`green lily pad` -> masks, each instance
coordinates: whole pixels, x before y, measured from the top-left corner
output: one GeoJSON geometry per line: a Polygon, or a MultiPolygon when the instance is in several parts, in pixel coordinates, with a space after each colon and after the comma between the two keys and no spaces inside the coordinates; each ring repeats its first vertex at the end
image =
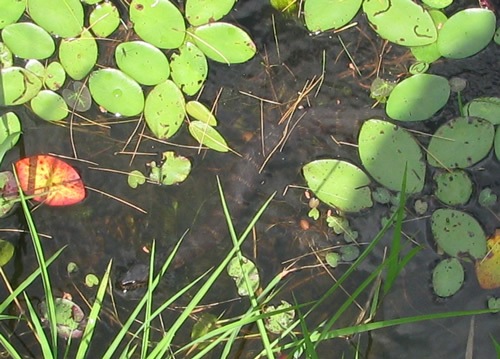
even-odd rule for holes
{"type": "Polygon", "coordinates": [[[174,53],[171,58],[171,75],[173,80],[183,92],[191,96],[195,95],[201,88],[205,82],[208,72],[208,66],[206,57],[200,49],[190,42],[187,42],[178,49],[179,53],[174,53]]]}
{"type": "Polygon", "coordinates": [[[75,262],[69,262],[66,268],[67,274],[70,275],[78,272],[80,270],[75,262]]]}
{"type": "Polygon", "coordinates": [[[459,59],[471,56],[477,53],[487,46],[492,39],[496,28],[496,19],[494,13],[490,10],[478,8],[471,8],[460,11],[452,16],[445,22],[440,30],[437,42],[439,51],[444,57],[459,59]]]}
{"type": "Polygon", "coordinates": [[[248,296],[249,294],[248,288],[246,284],[245,277],[245,273],[249,280],[250,289],[254,293],[258,289],[260,285],[260,281],[259,274],[257,268],[253,262],[243,256],[241,266],[239,259],[235,256],[229,263],[227,267],[227,271],[229,276],[233,278],[237,287],[239,296],[248,296]]]}
{"type": "Polygon", "coordinates": [[[465,275],[464,270],[459,260],[455,258],[450,258],[441,261],[433,270],[432,281],[434,292],[441,297],[449,297],[456,293],[463,285],[465,275]]]}
{"type": "Polygon", "coordinates": [[[387,102],[387,98],[390,94],[396,85],[396,83],[377,77],[372,83],[370,87],[370,97],[375,99],[383,103],[387,102]]]}
{"type": "Polygon", "coordinates": [[[324,31],[332,29],[339,29],[350,22],[358,12],[362,4],[362,0],[306,0],[304,6],[304,15],[306,26],[310,32],[324,31]]]}
{"type": "Polygon", "coordinates": [[[342,261],[349,262],[356,260],[359,256],[360,252],[359,247],[356,245],[347,245],[345,246],[341,246],[340,249],[339,249],[342,261]]]}
{"type": "Polygon", "coordinates": [[[81,80],[89,73],[96,64],[98,53],[98,48],[96,42],[88,30],[84,30],[79,38],[63,39],[60,44],[59,49],[59,59],[63,67],[69,76],[75,80],[81,80]]]}
{"type": "Polygon", "coordinates": [[[218,318],[214,315],[210,313],[202,313],[200,318],[198,318],[193,326],[191,333],[191,338],[193,341],[199,338],[213,330],[217,328],[217,324],[218,318]]]}
{"type": "Polygon", "coordinates": [[[326,217],[326,221],[328,225],[328,227],[332,228],[335,234],[341,234],[348,231],[350,226],[349,221],[346,217],[330,215],[326,217]]]}
{"type": "Polygon", "coordinates": [[[58,62],[51,62],[47,67],[45,73],[44,82],[48,89],[55,91],[61,88],[64,84],[66,77],[66,73],[62,65],[58,62]]]}
{"type": "Polygon", "coordinates": [[[491,297],[493,298],[489,298],[487,303],[488,309],[493,310],[495,310],[500,311],[500,298],[491,297]]]}
{"type": "Polygon", "coordinates": [[[228,152],[229,148],[226,141],[218,131],[204,122],[200,121],[191,121],[188,128],[190,133],[195,140],[213,150],[220,152],[228,152]]]}
{"type": "Polygon", "coordinates": [[[36,75],[29,71],[18,67],[9,67],[11,68],[2,69],[0,79],[1,83],[0,90],[0,105],[4,105],[6,106],[23,104],[35,96],[40,90],[42,86],[42,81],[36,75]]]}
{"type": "Polygon", "coordinates": [[[496,97],[485,97],[483,98],[477,98],[467,103],[463,108],[464,114],[471,117],[478,117],[486,120],[490,122],[495,125],[500,124],[500,98],[496,97]]]}
{"type": "Polygon", "coordinates": [[[84,11],[80,0],[27,0],[28,12],[32,20],[51,34],[64,38],[75,37],[82,31],[84,22],[84,11]]]}
{"type": "Polygon", "coordinates": [[[44,79],[45,75],[45,68],[43,64],[39,61],[35,59],[32,59],[27,61],[25,65],[25,69],[31,72],[37,76],[42,80],[44,79]]]}
{"type": "Polygon", "coordinates": [[[130,19],[134,24],[134,30],[143,40],[159,48],[166,49],[171,49],[178,48],[184,41],[186,29],[184,19],[177,7],[167,0],[133,0],[130,5],[129,9],[130,15],[130,19]],[[157,25],[162,23],[162,27],[157,25]]]}
{"type": "Polygon", "coordinates": [[[8,241],[1,239],[0,240],[0,267],[2,267],[10,261],[14,254],[14,246],[8,241]]]}
{"type": "Polygon", "coordinates": [[[118,27],[120,23],[120,15],[117,8],[110,2],[104,2],[99,5],[90,13],[89,18],[90,28],[95,35],[104,38],[108,36],[115,31],[118,27]]]}
{"type": "Polygon", "coordinates": [[[403,121],[416,121],[427,120],[432,116],[447,103],[450,93],[450,87],[447,79],[440,76],[428,74],[417,74],[406,79],[401,82],[394,88],[389,97],[387,102],[386,111],[388,116],[393,119],[403,121]]]}
{"type": "Polygon", "coordinates": [[[325,260],[328,265],[333,268],[336,268],[341,260],[341,255],[335,252],[328,252],[325,257],[325,260]]]}
{"type": "Polygon", "coordinates": [[[406,191],[410,194],[416,193],[421,191],[424,185],[426,168],[420,147],[414,138],[404,129],[389,122],[375,119],[371,119],[364,122],[361,128],[358,141],[359,145],[358,150],[362,164],[370,175],[381,184],[391,190],[396,191],[400,191],[406,167],[407,177],[406,191]]]}
{"type": "Polygon", "coordinates": [[[241,63],[247,61],[253,57],[257,51],[256,46],[248,34],[240,28],[232,24],[220,22],[216,22],[200,26],[190,29],[191,34],[197,47],[208,57],[215,61],[229,64],[236,63],[241,63]]]}
{"type": "Polygon", "coordinates": [[[473,217],[466,213],[451,209],[438,209],[432,215],[431,227],[434,238],[438,246],[444,250],[449,255],[455,257],[471,257],[478,260],[484,257],[487,251],[486,237],[483,230],[478,222],[473,217]]]}
{"type": "Polygon", "coordinates": [[[38,116],[44,120],[52,122],[53,121],[58,121],[64,119],[67,115],[69,111],[66,103],[62,97],[56,93],[50,90],[43,90],[38,93],[30,102],[33,112],[38,116]]]}
{"type": "Polygon", "coordinates": [[[377,187],[372,193],[373,200],[378,203],[382,204],[386,204],[390,202],[392,194],[384,187],[377,187]]]}
{"type": "Polygon", "coordinates": [[[137,170],[132,170],[128,175],[128,185],[132,188],[136,188],[140,185],[144,184],[146,182],[146,178],[141,172],[137,170]]]}
{"type": "Polygon", "coordinates": [[[465,171],[458,169],[450,172],[446,171],[440,171],[435,174],[434,179],[437,185],[437,189],[435,192],[436,197],[447,205],[461,205],[468,202],[472,193],[473,185],[471,180],[465,171]]]}
{"type": "MultiPolygon", "coordinates": [[[[55,298],[56,326],[58,335],[63,338],[67,339],[71,337],[73,339],[81,337],[86,325],[85,315],[80,307],[70,300],[62,298],[55,298]]],[[[42,317],[44,321],[49,321],[48,317],[46,303],[42,301],[41,306],[42,317]]]]}
{"type": "Polygon", "coordinates": [[[69,88],[63,89],[62,94],[63,97],[70,108],[75,111],[84,112],[90,109],[92,102],[91,94],[87,86],[84,85],[84,83],[78,81],[74,81],[69,88]]]}
{"type": "Polygon", "coordinates": [[[51,36],[42,28],[32,23],[26,23],[24,22],[7,25],[2,31],[2,40],[11,51],[17,56],[26,59],[45,59],[51,56],[55,50],[55,44],[51,36]]]}
{"type": "Polygon", "coordinates": [[[350,163],[343,161],[332,159],[326,159],[324,160],[317,160],[306,164],[303,168],[303,174],[308,186],[320,200],[329,205],[346,212],[358,212],[373,205],[370,188],[370,179],[361,169],[350,163]]]}
{"type": "Polygon", "coordinates": [[[24,12],[26,5],[26,0],[2,0],[2,11],[0,11],[0,29],[2,29],[6,26],[13,23],[17,22],[24,12]]]}
{"type": "MultiPolygon", "coordinates": [[[[18,117],[14,112],[8,112],[0,116],[0,148],[6,151],[10,149],[15,146],[19,139],[21,132],[21,123],[18,117]]],[[[0,152],[0,164],[4,154],[0,152]]]]}
{"type": "Polygon", "coordinates": [[[197,101],[190,101],[186,103],[186,110],[187,114],[195,119],[203,122],[211,126],[217,126],[217,121],[215,117],[211,111],[207,107],[201,103],[197,101]]]}
{"type": "Polygon", "coordinates": [[[487,187],[486,186],[479,194],[478,201],[480,205],[486,207],[490,207],[494,205],[497,201],[498,197],[497,196],[492,190],[491,188],[487,187]]]}
{"type": "Polygon", "coordinates": [[[125,73],[141,84],[151,86],[156,85],[168,79],[170,72],[169,62],[164,54],[156,47],[148,43],[140,41],[124,42],[117,46],[115,50],[115,57],[118,67],[125,73]]]}
{"type": "Polygon", "coordinates": [[[314,220],[318,220],[320,216],[320,211],[316,208],[311,208],[308,213],[308,217],[313,219],[314,220]]]}
{"type": "Polygon", "coordinates": [[[291,304],[283,300],[282,300],[280,305],[276,307],[272,305],[266,306],[263,311],[263,313],[271,313],[275,311],[285,310],[285,311],[278,314],[275,314],[265,318],[265,326],[268,331],[275,334],[280,334],[290,327],[294,321],[295,315],[295,310],[293,309],[291,304]],[[287,311],[286,309],[291,309],[287,311]]]}
{"type": "Polygon", "coordinates": [[[188,158],[181,156],[175,156],[174,151],[168,151],[163,153],[163,163],[158,167],[154,161],[149,164],[151,171],[149,177],[150,181],[156,183],[166,185],[171,185],[183,182],[187,177],[191,170],[191,163],[188,158]]]}
{"type": "Polygon", "coordinates": [[[89,273],[91,274],[87,274],[85,278],[85,285],[90,288],[91,288],[99,284],[99,279],[95,274],[89,273]]]}
{"type": "Polygon", "coordinates": [[[423,3],[429,7],[436,9],[441,9],[446,7],[452,4],[453,2],[453,0],[422,0],[423,3]]]}
{"type": "Polygon", "coordinates": [[[2,42],[0,42],[0,67],[5,68],[13,66],[13,58],[12,53],[8,47],[2,42]]]}
{"type": "Polygon", "coordinates": [[[183,94],[171,79],[157,85],[151,90],[146,99],[144,110],[144,114],[146,122],[149,128],[158,139],[165,139],[171,137],[176,133],[184,121],[185,115],[185,100],[183,94]]]}
{"type": "Polygon", "coordinates": [[[428,12],[421,6],[411,0],[401,0],[397,1],[383,0],[365,0],[363,3],[363,9],[372,28],[383,38],[395,43],[405,46],[420,46],[429,44],[437,40],[437,33],[436,28],[432,19],[428,12]]]}
{"type": "Polygon", "coordinates": [[[429,164],[435,167],[443,167],[448,169],[457,168],[466,168],[473,165],[478,162],[486,156],[492,147],[494,135],[494,127],[490,122],[477,118],[460,117],[449,121],[440,127],[433,136],[429,144],[427,158],[429,164]]]}
{"type": "Polygon", "coordinates": [[[423,200],[419,199],[417,199],[414,204],[414,210],[418,215],[422,215],[426,213],[429,207],[427,202],[423,200]]]}
{"type": "Polygon", "coordinates": [[[144,96],[141,87],[131,78],[119,70],[110,68],[95,71],[90,75],[89,84],[90,91],[95,102],[110,112],[124,116],[135,116],[142,112],[144,105],[144,96]]]}
{"type": "Polygon", "coordinates": [[[211,1],[199,0],[187,0],[185,8],[185,16],[187,20],[191,25],[195,26],[207,24],[207,23],[217,21],[230,12],[234,5],[237,0],[215,0],[211,1]]]}

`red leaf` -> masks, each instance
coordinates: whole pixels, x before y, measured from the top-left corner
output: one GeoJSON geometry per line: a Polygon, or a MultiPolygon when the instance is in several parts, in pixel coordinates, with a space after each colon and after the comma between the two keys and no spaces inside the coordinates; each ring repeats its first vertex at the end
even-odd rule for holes
{"type": "Polygon", "coordinates": [[[61,206],[74,204],[79,202],[85,198],[85,189],[82,181],[79,175],[73,167],[65,162],[55,157],[48,155],[36,155],[19,160],[15,164],[21,187],[26,195],[35,195],[34,200],[52,206],[61,206]]]}

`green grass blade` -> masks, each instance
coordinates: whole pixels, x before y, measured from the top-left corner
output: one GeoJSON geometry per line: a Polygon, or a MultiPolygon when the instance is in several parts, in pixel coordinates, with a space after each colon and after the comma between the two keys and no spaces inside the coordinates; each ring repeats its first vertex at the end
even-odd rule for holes
{"type": "MultiPolygon", "coordinates": [[[[298,318],[301,326],[302,332],[304,339],[304,344],[306,355],[307,358],[314,359],[319,359],[314,346],[311,340],[309,333],[310,333],[308,328],[304,317],[301,310],[299,309],[295,312],[297,312],[298,318]]],[[[298,304],[294,295],[294,302],[297,307],[298,304]]]]}
{"type": "MultiPolygon", "coordinates": [[[[155,241],[153,241],[150,255],[150,259],[148,281],[148,285],[146,293],[145,292],[146,302],[145,316],[144,323],[150,323],[151,319],[152,306],[153,294],[153,288],[152,283],[154,276],[154,269],[155,247],[155,241]]],[[[145,358],[147,355],[148,344],[150,335],[150,325],[146,325],[144,328],[144,333],[142,339],[141,354],[141,358],[145,358]]]]}
{"type": "Polygon", "coordinates": [[[25,302],[26,302],[30,316],[31,322],[33,325],[35,330],[34,334],[38,341],[42,350],[43,355],[44,359],[48,359],[56,357],[52,352],[50,343],[48,340],[44,330],[37,312],[33,307],[26,293],[24,293],[25,302]]]}
{"type": "Polygon", "coordinates": [[[12,345],[8,339],[2,334],[0,332],[0,343],[3,347],[13,359],[22,359],[22,357],[20,355],[12,345]]]}
{"type": "Polygon", "coordinates": [[[490,337],[493,342],[495,350],[497,355],[497,359],[500,359],[500,345],[490,333],[490,337]]]}

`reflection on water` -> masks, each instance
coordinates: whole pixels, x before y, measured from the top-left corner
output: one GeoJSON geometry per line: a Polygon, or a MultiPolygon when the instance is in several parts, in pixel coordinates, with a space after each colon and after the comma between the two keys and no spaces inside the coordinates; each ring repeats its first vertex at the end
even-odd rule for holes
{"type": "MultiPolygon", "coordinates": [[[[193,172],[183,184],[173,187],[146,185],[134,190],[128,187],[124,175],[89,169],[86,163],[75,163],[88,185],[127,200],[149,212],[144,214],[95,192],[90,192],[84,203],[67,209],[42,207],[33,212],[38,230],[53,237],[44,241],[47,256],[67,244],[63,256],[51,267],[56,293],[69,292],[76,296],[75,285],[89,298],[94,292],[81,284],[86,273],[102,274],[110,258],[118,269],[125,269],[135,263],[147,263],[149,256],[142,250],[155,240],[161,260],[186,229],[191,229],[179,254],[183,264],[159,288],[159,300],[218,262],[231,247],[221,209],[214,178],[218,174],[226,192],[237,230],[242,231],[252,214],[268,196],[277,191],[276,198],[243,248],[247,256],[256,259],[264,284],[283,269],[283,262],[341,242],[323,223],[312,223],[309,230],[300,229],[299,221],[306,218],[308,209],[301,190],[291,189],[283,194],[289,184],[304,185],[300,170],[305,163],[318,158],[341,158],[359,164],[356,147],[336,144],[334,140],[355,143],[360,122],[368,118],[385,116],[380,107],[373,109],[367,88],[376,72],[382,42],[361,25],[340,34],[364,76],[360,79],[349,66],[349,61],[335,34],[312,37],[294,20],[281,18],[263,3],[256,10],[254,1],[240,3],[231,16],[251,33],[261,53],[248,63],[230,67],[210,63],[210,77],[201,99],[210,104],[219,88],[223,87],[217,110],[220,129],[233,149],[244,156],[175,148],[176,152],[193,160],[193,172]],[[289,125],[277,123],[308,82],[322,75],[323,55],[326,61],[324,79],[300,104],[289,125]],[[256,171],[287,129],[290,135],[266,164],[261,175],[256,171]],[[280,54],[278,58],[271,22],[272,13],[275,18],[280,54]],[[81,270],[68,277],[66,266],[72,260],[81,270]],[[243,93],[282,103],[278,105],[260,101],[243,93]],[[267,138],[262,153],[261,133],[267,138]]],[[[387,319],[446,311],[483,308],[488,294],[477,286],[472,266],[468,266],[465,286],[457,295],[445,301],[434,299],[430,286],[430,272],[438,257],[433,247],[427,220],[410,214],[404,232],[425,247],[403,272],[394,289],[385,299],[376,319],[387,319]]],[[[469,317],[445,321],[420,323],[377,331],[362,339],[365,358],[412,358],[463,355],[469,327],[469,317]]],[[[74,141],[79,157],[96,162],[98,167],[126,171],[134,169],[145,170],[145,163],[160,158],[160,153],[171,147],[143,138],[137,151],[150,154],[136,157],[130,166],[131,156],[117,153],[134,149],[137,135],[125,149],[124,144],[136,126],[135,122],[124,122],[106,128],[75,126],[74,141]]],[[[499,74],[495,71],[499,48],[491,45],[484,52],[468,60],[438,63],[431,68],[446,76],[464,76],[469,82],[467,98],[493,95],[499,83],[499,74]]],[[[41,122],[25,110],[23,142],[20,150],[9,153],[4,166],[20,156],[51,152],[71,154],[68,129],[41,122]]],[[[293,292],[299,302],[315,300],[335,282],[312,254],[303,258],[297,266],[312,265],[311,269],[294,272],[280,297],[291,301],[293,292]]],[[[18,248],[16,258],[5,270],[15,285],[32,271],[36,263],[28,236],[11,235],[18,248]]],[[[388,209],[380,205],[350,218],[352,225],[360,234],[359,243],[368,243],[380,229],[380,219],[388,209]]],[[[477,357],[493,357],[493,347],[488,336],[496,320],[495,316],[482,316],[476,322],[475,353],[477,357]]],[[[490,186],[495,192],[498,188],[498,164],[491,156],[473,168],[473,175],[478,187],[490,186]]],[[[392,49],[385,57],[380,75],[394,79],[404,72],[409,58],[398,49],[392,49]]],[[[384,255],[381,246],[343,288],[349,294],[380,263],[384,255]]],[[[203,303],[222,302],[234,299],[237,295],[231,279],[223,277],[203,303]]],[[[487,233],[492,233],[498,224],[492,213],[472,202],[465,209],[477,217],[487,233]]],[[[419,123],[408,125],[415,130],[430,132],[457,112],[453,97],[449,104],[436,118],[436,124],[419,123]]],[[[348,296],[342,292],[324,304],[311,321],[312,326],[328,318],[348,296]]],[[[229,318],[246,310],[246,300],[216,306],[211,312],[229,318]]],[[[324,358],[337,345],[350,354],[349,343],[340,339],[323,343],[317,352],[324,358]]],[[[261,349],[256,339],[245,344],[238,355],[247,358],[261,349]]],[[[360,312],[354,307],[337,322],[339,326],[351,325],[360,312]]],[[[24,222],[18,214],[2,221],[4,227],[22,227],[24,222]]],[[[118,325],[105,316],[100,330],[106,333],[115,332],[118,325]]],[[[116,298],[122,315],[135,303],[125,298],[116,298]]],[[[114,120],[94,110],[86,115],[99,122],[114,120]]],[[[177,143],[194,144],[185,133],[174,138],[177,143]]],[[[29,295],[38,296],[42,288],[32,287],[29,295]]],[[[345,264],[332,274],[338,278],[345,268],[345,264]]],[[[431,194],[432,186],[426,185],[425,196],[431,194]]],[[[425,136],[418,136],[423,145],[429,141],[425,136]]],[[[439,204],[428,197],[432,209],[439,204]]],[[[166,324],[173,319],[165,313],[166,324]]],[[[498,213],[498,205],[491,210],[498,213]]]]}

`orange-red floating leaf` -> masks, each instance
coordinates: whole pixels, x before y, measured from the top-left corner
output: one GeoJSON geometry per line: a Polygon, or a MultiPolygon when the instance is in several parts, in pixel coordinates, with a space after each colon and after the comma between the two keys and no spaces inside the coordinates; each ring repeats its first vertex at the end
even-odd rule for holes
{"type": "Polygon", "coordinates": [[[488,251],[487,255],[483,259],[476,262],[476,273],[480,286],[485,289],[492,289],[500,287],[500,229],[497,229],[494,236],[487,240],[488,251]]]}
{"type": "Polygon", "coordinates": [[[79,202],[85,198],[85,188],[80,176],[72,166],[57,158],[49,155],[36,155],[19,160],[15,164],[21,187],[25,194],[30,196],[34,196],[33,200],[52,206],[61,206],[74,204],[79,202]]]}

